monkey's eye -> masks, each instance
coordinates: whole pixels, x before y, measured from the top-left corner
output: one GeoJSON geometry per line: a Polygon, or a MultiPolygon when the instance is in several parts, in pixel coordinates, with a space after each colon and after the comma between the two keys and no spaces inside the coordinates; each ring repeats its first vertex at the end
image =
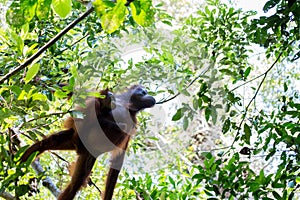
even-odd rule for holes
{"type": "Polygon", "coordinates": [[[141,93],[142,93],[143,96],[147,95],[147,91],[143,89],[141,93]]]}
{"type": "Polygon", "coordinates": [[[108,92],[107,95],[108,97],[112,97],[113,95],[113,93],[112,92],[108,92]]]}
{"type": "Polygon", "coordinates": [[[137,88],[134,92],[135,95],[140,96],[144,96],[148,94],[146,90],[143,88],[137,88]]]}
{"type": "Polygon", "coordinates": [[[141,88],[140,88],[137,93],[138,95],[143,96],[147,95],[147,91],[145,89],[141,88]]]}

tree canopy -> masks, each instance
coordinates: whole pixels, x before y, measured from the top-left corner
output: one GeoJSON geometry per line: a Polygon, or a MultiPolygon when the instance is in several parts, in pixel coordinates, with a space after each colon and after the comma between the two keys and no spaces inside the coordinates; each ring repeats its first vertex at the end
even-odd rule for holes
{"type": "MultiPolygon", "coordinates": [[[[15,1],[1,0],[0,54],[0,196],[5,199],[54,199],[70,180],[69,168],[76,155],[69,152],[52,152],[44,154],[37,159],[33,156],[25,163],[20,163],[19,159],[28,146],[48,135],[61,129],[63,121],[69,116],[78,115],[73,106],[102,88],[108,88],[117,93],[134,84],[142,84],[156,99],[157,105],[152,109],[139,114],[138,132],[130,145],[125,168],[121,173],[114,195],[116,199],[299,199],[300,173],[300,103],[299,90],[300,70],[299,66],[300,50],[300,0],[267,0],[262,9],[264,14],[237,8],[232,1],[208,0],[195,6],[193,1],[109,0],[88,1],[84,0],[19,0],[15,1]]],[[[107,167],[107,154],[99,157],[91,175],[90,184],[76,195],[83,199],[100,199],[99,192],[103,190],[107,167]]]]}

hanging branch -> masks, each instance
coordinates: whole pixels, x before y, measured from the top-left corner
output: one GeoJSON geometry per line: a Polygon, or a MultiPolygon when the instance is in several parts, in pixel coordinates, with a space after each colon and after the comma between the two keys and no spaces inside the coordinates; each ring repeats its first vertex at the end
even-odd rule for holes
{"type": "Polygon", "coordinates": [[[242,119],[240,123],[239,124],[237,134],[236,134],[232,143],[231,146],[231,148],[236,141],[237,141],[238,137],[240,134],[240,132],[242,125],[244,122],[249,108],[252,103],[256,98],[268,74],[278,62],[280,59],[284,51],[283,49],[279,54],[276,59],[270,67],[261,75],[259,76],[263,76],[263,77],[258,87],[255,92],[255,93],[247,105],[245,109],[245,111],[242,117],[242,119]]]}
{"type": "MultiPolygon", "coordinates": [[[[282,50],[279,54],[276,59],[270,67],[262,74],[247,82],[246,83],[250,82],[262,76],[264,76],[263,77],[254,95],[249,102],[246,107],[245,110],[244,114],[243,114],[241,122],[239,124],[237,132],[231,145],[232,148],[233,146],[233,145],[237,140],[240,133],[240,132],[242,125],[244,122],[245,121],[248,110],[253,101],[255,100],[257,96],[259,91],[260,91],[261,87],[265,80],[268,74],[278,62],[286,49],[295,42],[295,40],[291,40],[286,46],[282,48],[282,50]]],[[[235,87],[232,91],[236,89],[241,86],[235,87]]]]}
{"type": "Polygon", "coordinates": [[[44,52],[56,42],[70,30],[76,25],[84,19],[92,12],[95,10],[93,9],[95,8],[91,7],[89,9],[78,18],[76,19],[66,27],[59,33],[47,43],[42,47],[34,54],[28,59],[23,63],[5,75],[1,77],[0,82],[0,84],[4,83],[4,81],[8,79],[12,76],[14,75],[21,70],[25,68],[29,65],[36,59],[44,52]]]}

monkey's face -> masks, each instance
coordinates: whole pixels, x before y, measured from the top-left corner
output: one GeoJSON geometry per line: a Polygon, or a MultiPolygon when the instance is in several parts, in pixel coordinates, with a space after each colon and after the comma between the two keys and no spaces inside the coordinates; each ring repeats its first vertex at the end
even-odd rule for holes
{"type": "Polygon", "coordinates": [[[130,99],[130,105],[131,103],[130,109],[134,111],[138,111],[143,109],[152,107],[155,105],[156,101],[153,96],[148,95],[146,89],[140,86],[137,86],[133,88],[130,99]]]}

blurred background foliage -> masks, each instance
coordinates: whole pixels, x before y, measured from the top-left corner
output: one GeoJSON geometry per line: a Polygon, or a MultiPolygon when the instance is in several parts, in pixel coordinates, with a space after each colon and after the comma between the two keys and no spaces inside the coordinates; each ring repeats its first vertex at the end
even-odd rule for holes
{"type": "MultiPolygon", "coordinates": [[[[300,0],[266,0],[260,12],[239,9],[235,1],[208,0],[203,2],[167,0],[158,1],[136,0],[132,2],[95,0],[94,2],[69,0],[1,0],[0,55],[0,149],[0,196],[5,199],[53,199],[70,179],[68,167],[75,158],[75,153],[57,152],[45,153],[30,166],[31,159],[23,165],[18,160],[28,146],[61,128],[63,120],[72,112],[74,103],[88,91],[109,87],[116,93],[133,84],[143,84],[159,103],[155,108],[139,115],[138,133],[131,143],[126,164],[115,190],[115,199],[290,199],[299,198],[300,126],[299,76],[300,38],[300,0]],[[28,66],[19,70],[16,69],[71,23],[88,10],[93,11],[66,33],[28,66]],[[4,76],[15,70],[16,74],[8,77],[4,76]]],[[[103,190],[108,162],[108,154],[99,157],[91,176],[92,184],[78,192],[78,199],[100,199],[98,190],[103,190]]]]}

